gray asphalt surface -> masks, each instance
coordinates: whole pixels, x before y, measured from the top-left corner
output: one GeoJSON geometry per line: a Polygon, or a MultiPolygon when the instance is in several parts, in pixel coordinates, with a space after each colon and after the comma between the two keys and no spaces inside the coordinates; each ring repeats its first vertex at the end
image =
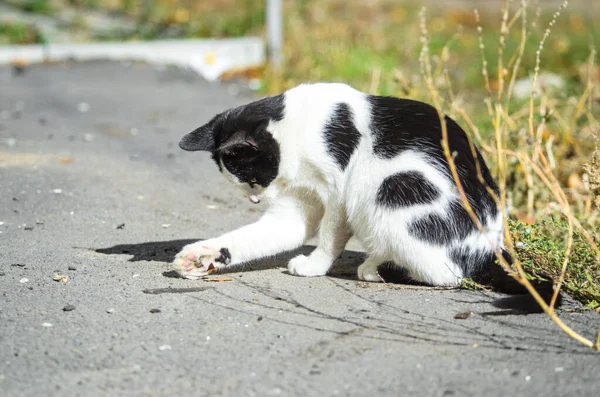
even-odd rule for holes
{"type": "MultiPolygon", "coordinates": [[[[229,274],[233,281],[213,282],[174,279],[168,263],[184,243],[211,237],[256,219],[265,208],[251,205],[221,177],[207,154],[186,153],[177,149],[179,138],[217,113],[248,99],[229,95],[227,87],[209,84],[189,72],[134,64],[89,63],[35,66],[16,76],[10,68],[0,68],[0,356],[0,395],[5,396],[176,396],[288,396],[292,395],[389,396],[598,396],[600,356],[567,337],[543,314],[517,315],[493,305],[501,295],[467,291],[423,289],[356,282],[354,271],[362,256],[354,244],[328,278],[298,278],[286,273],[286,254],[229,274]],[[52,280],[55,273],[70,277],[66,283],[52,280]],[[473,312],[467,319],[454,319],[456,313],[473,312]]],[[[600,315],[587,310],[560,312],[563,319],[591,339],[600,326],[600,315]]]]}

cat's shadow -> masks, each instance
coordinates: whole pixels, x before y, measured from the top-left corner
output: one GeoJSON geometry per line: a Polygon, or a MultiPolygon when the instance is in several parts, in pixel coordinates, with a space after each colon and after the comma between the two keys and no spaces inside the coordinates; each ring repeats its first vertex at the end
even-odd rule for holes
{"type": "MultiPolygon", "coordinates": [[[[93,250],[98,253],[110,255],[132,255],[128,262],[153,261],[171,263],[175,255],[186,245],[198,241],[197,239],[183,239],[179,240],[162,241],[128,244],[123,244],[93,250]]],[[[308,255],[316,248],[311,245],[304,245],[298,249],[252,262],[243,266],[236,266],[227,271],[220,271],[221,274],[232,272],[265,270],[275,268],[287,268],[288,261],[299,254],[308,255]]],[[[495,312],[489,312],[484,314],[491,315],[524,314],[540,312],[540,310],[531,297],[522,296],[511,296],[493,300],[492,305],[503,310],[495,312]]],[[[357,280],[357,268],[364,260],[366,256],[364,252],[345,250],[337,260],[335,265],[328,274],[329,277],[350,280],[357,280]]],[[[387,283],[409,285],[420,285],[409,278],[406,273],[397,267],[386,264],[379,267],[378,272],[387,283]]],[[[177,278],[179,277],[175,271],[166,271],[161,274],[166,277],[177,278]]]]}
{"type": "MultiPolygon", "coordinates": [[[[161,241],[127,244],[123,244],[93,250],[98,253],[110,255],[131,255],[128,262],[149,261],[154,261],[170,263],[178,252],[186,245],[198,241],[197,239],[180,239],[182,240],[161,241]]],[[[255,261],[242,267],[234,267],[228,272],[251,271],[278,268],[286,268],[289,260],[300,254],[307,255],[311,253],[315,247],[311,245],[305,245],[295,250],[279,254],[275,256],[255,261]]],[[[357,279],[356,272],[357,267],[363,262],[366,254],[358,251],[345,250],[339,258],[329,274],[331,277],[347,279],[357,279]]],[[[388,266],[381,266],[380,272],[386,281],[391,283],[412,284],[403,272],[388,266]]],[[[167,277],[178,277],[174,271],[167,271],[162,274],[167,277]]],[[[226,270],[220,273],[227,273],[226,270]]]]}

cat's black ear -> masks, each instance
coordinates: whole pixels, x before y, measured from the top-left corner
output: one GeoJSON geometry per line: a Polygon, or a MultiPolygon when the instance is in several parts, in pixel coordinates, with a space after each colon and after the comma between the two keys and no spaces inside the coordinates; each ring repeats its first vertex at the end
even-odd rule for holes
{"type": "Polygon", "coordinates": [[[240,130],[236,132],[218,147],[216,150],[220,152],[233,152],[236,148],[247,147],[252,148],[258,150],[258,145],[254,137],[250,135],[245,131],[240,130]]]}
{"type": "Polygon", "coordinates": [[[179,144],[180,148],[187,151],[213,151],[215,146],[214,139],[214,126],[212,122],[202,126],[187,134],[182,138],[179,144]]]}
{"type": "Polygon", "coordinates": [[[229,111],[226,111],[214,117],[211,121],[204,125],[185,135],[181,140],[179,144],[181,149],[189,151],[209,151],[211,152],[215,150],[215,135],[220,134],[224,123],[227,118],[229,111]]]}

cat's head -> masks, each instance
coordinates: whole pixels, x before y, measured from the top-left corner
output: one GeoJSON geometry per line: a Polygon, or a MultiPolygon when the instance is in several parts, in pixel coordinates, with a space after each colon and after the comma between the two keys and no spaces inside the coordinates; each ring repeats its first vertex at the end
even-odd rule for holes
{"type": "Polygon", "coordinates": [[[279,145],[267,128],[271,121],[279,121],[283,119],[284,105],[283,95],[263,99],[258,101],[226,111],[216,116],[206,124],[189,133],[183,137],[179,144],[182,149],[189,151],[210,151],[220,170],[232,183],[242,190],[253,203],[258,203],[263,192],[278,175],[280,160],[280,150],[279,145]]]}

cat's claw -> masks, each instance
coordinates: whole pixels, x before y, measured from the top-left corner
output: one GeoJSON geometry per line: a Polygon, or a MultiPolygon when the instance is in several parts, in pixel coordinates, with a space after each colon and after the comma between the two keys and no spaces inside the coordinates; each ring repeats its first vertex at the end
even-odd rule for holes
{"type": "Polygon", "coordinates": [[[288,264],[288,270],[290,274],[307,277],[322,276],[326,274],[329,267],[319,263],[304,255],[300,255],[290,260],[288,264]]]}
{"type": "Polygon", "coordinates": [[[216,271],[221,267],[228,265],[231,260],[231,256],[227,248],[216,248],[205,245],[196,244],[187,245],[181,252],[177,254],[173,263],[173,268],[181,277],[189,279],[198,279],[211,273],[216,271]]]}

